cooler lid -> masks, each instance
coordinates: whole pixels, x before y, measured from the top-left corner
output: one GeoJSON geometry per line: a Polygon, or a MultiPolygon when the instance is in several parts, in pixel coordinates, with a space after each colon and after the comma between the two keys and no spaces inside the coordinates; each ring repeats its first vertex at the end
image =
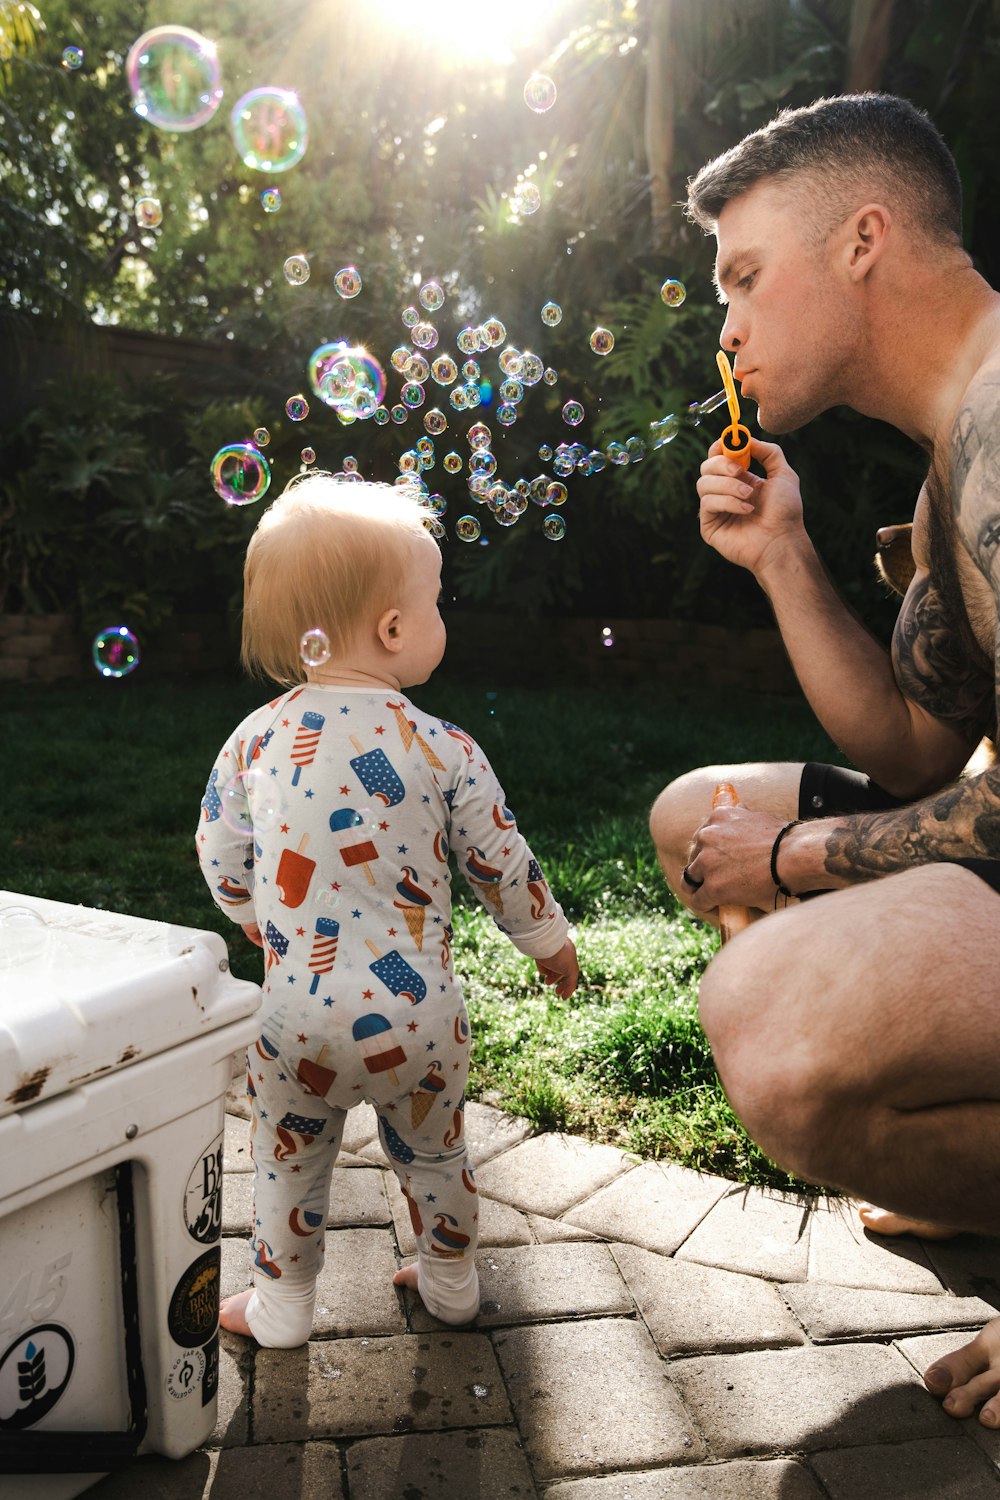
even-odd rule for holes
{"type": "Polygon", "coordinates": [[[171,1048],[252,1014],[260,1004],[260,987],[230,975],[226,946],[219,934],[0,890],[0,1117],[171,1048]]]}

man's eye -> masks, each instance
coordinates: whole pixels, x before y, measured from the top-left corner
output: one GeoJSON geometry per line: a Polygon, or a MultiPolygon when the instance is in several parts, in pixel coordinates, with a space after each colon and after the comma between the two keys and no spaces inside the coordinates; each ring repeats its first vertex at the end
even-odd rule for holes
{"type": "Polygon", "coordinates": [[[756,272],[750,272],[738,281],[737,288],[744,290],[749,290],[755,280],[756,272]]]}

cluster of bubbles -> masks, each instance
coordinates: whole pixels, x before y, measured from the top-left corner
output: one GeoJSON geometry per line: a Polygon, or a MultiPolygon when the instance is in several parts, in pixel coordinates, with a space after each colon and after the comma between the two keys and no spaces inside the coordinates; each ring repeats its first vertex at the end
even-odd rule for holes
{"type": "Polygon", "coordinates": [[[93,639],[91,650],[93,663],[98,672],[104,677],[121,678],[129,674],[140,664],[140,650],[137,637],[125,624],[105,628],[98,632],[93,639]]]}

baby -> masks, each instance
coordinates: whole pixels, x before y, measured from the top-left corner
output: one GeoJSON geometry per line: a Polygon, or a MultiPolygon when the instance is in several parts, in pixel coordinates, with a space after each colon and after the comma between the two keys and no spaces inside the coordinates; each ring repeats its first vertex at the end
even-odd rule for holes
{"type": "Polygon", "coordinates": [[[222,1303],[221,1324],[271,1347],[296,1347],[310,1337],[332,1176],[349,1107],[368,1099],[377,1111],[381,1141],[406,1198],[419,1253],[415,1265],[397,1271],[394,1282],[417,1290],[429,1312],[449,1324],[467,1323],[478,1311],[478,1196],[464,1136],[464,1089],[468,1073],[469,1027],[461,987],[452,967],[449,851],[496,923],[561,997],[572,995],[579,975],[569,929],[482,750],[461,728],[418,710],[403,691],[426,681],[444,656],[446,631],[438,610],[442,557],[425,524],[429,514],[413,491],[312,473],[293,481],[261,518],[245,558],[243,665],[290,689],[249,715],[224,744],[208,782],[196,844],[202,871],[217,903],[265,953],[260,1037],[248,1053],[255,1183],[253,1230],[254,1288],[222,1303]]]}

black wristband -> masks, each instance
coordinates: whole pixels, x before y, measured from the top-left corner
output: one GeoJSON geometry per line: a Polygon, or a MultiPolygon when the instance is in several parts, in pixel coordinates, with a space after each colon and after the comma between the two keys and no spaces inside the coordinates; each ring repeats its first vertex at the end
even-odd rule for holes
{"type": "Polygon", "coordinates": [[[785,824],[779,831],[773,843],[770,856],[770,871],[772,880],[778,891],[786,900],[791,898],[793,894],[780,880],[777,864],[777,857],[782,840],[791,829],[799,825],[801,820],[796,819],[785,824]]]}

